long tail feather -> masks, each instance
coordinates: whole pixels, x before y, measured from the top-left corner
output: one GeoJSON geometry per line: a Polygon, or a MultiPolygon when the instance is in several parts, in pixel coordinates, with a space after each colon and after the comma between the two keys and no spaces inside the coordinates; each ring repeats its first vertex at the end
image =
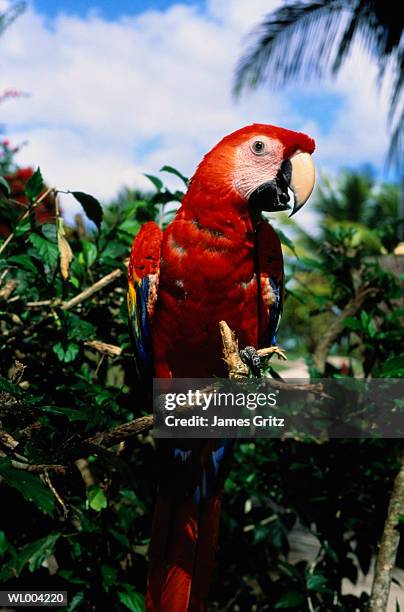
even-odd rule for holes
{"type": "Polygon", "coordinates": [[[148,612],[203,612],[206,608],[206,599],[208,594],[218,540],[221,494],[202,500],[198,505],[193,499],[173,500],[164,494],[160,494],[157,501],[153,525],[152,540],[149,552],[149,571],[146,604],[148,612]]]}

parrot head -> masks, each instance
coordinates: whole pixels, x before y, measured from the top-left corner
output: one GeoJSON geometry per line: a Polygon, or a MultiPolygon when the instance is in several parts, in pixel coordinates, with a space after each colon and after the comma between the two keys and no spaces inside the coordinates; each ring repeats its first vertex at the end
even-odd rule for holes
{"type": "Polygon", "coordinates": [[[311,156],[315,148],[314,140],[305,134],[271,125],[253,124],[240,129],[225,137],[207,154],[199,166],[191,182],[197,179],[205,184],[214,185],[216,191],[221,190],[227,193],[234,192],[253,209],[271,212],[291,210],[291,216],[298,211],[308,199],[314,187],[315,177],[314,165],[311,156]]]}

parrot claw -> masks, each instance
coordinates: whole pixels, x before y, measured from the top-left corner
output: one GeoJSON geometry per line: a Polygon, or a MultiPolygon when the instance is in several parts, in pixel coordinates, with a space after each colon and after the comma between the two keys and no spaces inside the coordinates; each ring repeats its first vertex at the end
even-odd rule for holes
{"type": "Polygon", "coordinates": [[[287,357],[284,351],[280,347],[276,346],[273,346],[260,350],[260,356],[263,357],[271,356],[275,353],[279,359],[283,360],[287,360],[287,357]]]}
{"type": "Polygon", "coordinates": [[[259,355],[256,349],[252,346],[248,346],[243,349],[239,351],[240,357],[243,362],[249,367],[253,375],[257,377],[261,377],[261,360],[259,355]]]}

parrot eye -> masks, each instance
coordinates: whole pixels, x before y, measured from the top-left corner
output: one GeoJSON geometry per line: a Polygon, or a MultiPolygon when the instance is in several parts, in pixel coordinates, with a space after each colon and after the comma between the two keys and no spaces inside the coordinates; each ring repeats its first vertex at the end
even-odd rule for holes
{"type": "Polygon", "coordinates": [[[257,155],[263,155],[265,152],[265,145],[263,141],[257,140],[258,141],[254,141],[251,147],[253,152],[257,155]]]}

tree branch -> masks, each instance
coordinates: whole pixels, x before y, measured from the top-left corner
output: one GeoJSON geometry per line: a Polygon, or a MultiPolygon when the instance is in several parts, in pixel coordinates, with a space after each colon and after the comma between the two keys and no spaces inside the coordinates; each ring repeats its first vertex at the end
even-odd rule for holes
{"type": "Polygon", "coordinates": [[[313,354],[313,361],[316,368],[320,375],[323,375],[325,368],[326,360],[330,349],[334,343],[342,333],[345,328],[344,320],[355,315],[368,297],[377,293],[378,289],[371,287],[363,287],[358,290],[356,295],[349,301],[341,312],[331,324],[328,329],[321,338],[316,347],[313,354]]]}
{"type": "Polygon", "coordinates": [[[118,346],[106,343],[96,340],[90,340],[83,343],[89,347],[102,354],[113,357],[121,356],[123,352],[122,348],[118,347],[118,346]]]}
{"type": "Polygon", "coordinates": [[[395,479],[391,495],[386,519],[379,547],[376,563],[369,606],[369,612],[385,612],[387,608],[391,582],[391,574],[394,567],[400,538],[400,534],[397,528],[401,515],[404,515],[404,450],[401,457],[400,469],[395,479]]]}
{"type": "Polygon", "coordinates": [[[64,310],[68,310],[90,297],[95,293],[99,291],[112,282],[121,276],[122,276],[123,272],[120,268],[114,270],[110,273],[102,278],[91,286],[86,289],[68,301],[63,303],[61,307],[63,311],[64,310]]]}
{"type": "MultiPolygon", "coordinates": [[[[98,433],[83,440],[78,441],[69,448],[69,455],[74,456],[73,461],[77,461],[77,454],[87,450],[92,447],[98,447],[105,450],[131,437],[145,433],[152,429],[155,421],[155,414],[148,414],[104,431],[98,433]]],[[[222,338],[224,359],[228,367],[229,373],[229,378],[235,379],[248,377],[250,368],[241,360],[235,335],[224,320],[219,325],[222,338]]],[[[304,392],[312,392],[322,396],[328,397],[323,391],[322,384],[308,384],[296,385],[273,379],[268,379],[269,384],[275,388],[286,390],[296,390],[304,392]]],[[[23,469],[36,473],[44,472],[46,470],[64,473],[68,470],[67,466],[58,464],[50,465],[31,465],[27,463],[13,461],[13,466],[17,469],[23,469]]],[[[123,350],[116,346],[97,341],[87,341],[86,345],[104,354],[112,356],[120,356],[123,350]]],[[[268,349],[258,349],[258,354],[263,357],[276,353],[280,358],[284,357],[281,351],[275,346],[268,349]]],[[[178,411],[183,413],[191,411],[191,406],[184,406],[178,411]]],[[[116,269],[114,278],[118,277],[122,272],[116,269]],[[116,272],[121,273],[116,276],[116,272]]],[[[77,305],[80,295],[73,299],[77,305]]],[[[81,295],[84,300],[89,295],[83,296],[87,291],[81,295]]],[[[106,277],[100,281],[105,281],[106,277]]],[[[61,456],[64,456],[62,451],[61,456]]]]}

